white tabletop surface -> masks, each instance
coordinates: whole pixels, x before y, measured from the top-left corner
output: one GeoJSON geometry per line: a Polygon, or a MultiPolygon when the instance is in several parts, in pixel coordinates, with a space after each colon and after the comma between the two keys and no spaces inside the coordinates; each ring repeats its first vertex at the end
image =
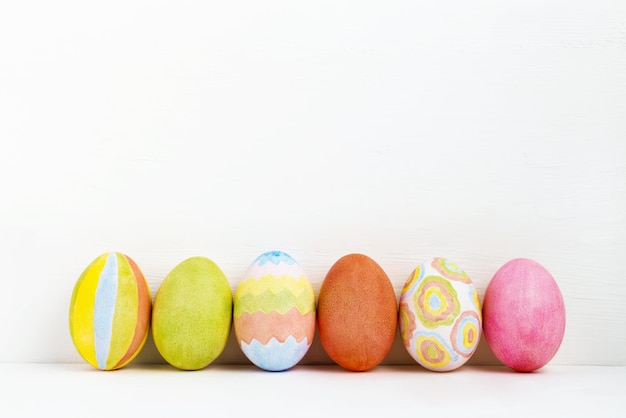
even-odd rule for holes
{"type": "Polygon", "coordinates": [[[504,367],[482,367],[466,366],[449,373],[430,372],[417,366],[379,366],[367,372],[358,373],[345,371],[337,366],[297,366],[285,372],[265,372],[253,366],[210,366],[200,371],[184,372],[167,365],[133,365],[114,372],[102,372],[84,364],[30,364],[6,363],[0,365],[0,380],[3,400],[0,404],[0,416],[49,416],[60,413],[64,416],[201,416],[212,417],[233,414],[237,416],[364,416],[391,417],[405,414],[409,416],[499,416],[624,416],[626,412],[626,367],[588,366],[547,366],[537,372],[526,374],[513,372],[504,367]]]}

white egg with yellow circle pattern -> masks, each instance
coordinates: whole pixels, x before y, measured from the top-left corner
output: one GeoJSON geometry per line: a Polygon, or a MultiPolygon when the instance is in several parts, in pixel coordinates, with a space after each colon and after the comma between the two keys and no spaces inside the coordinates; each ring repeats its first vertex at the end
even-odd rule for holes
{"type": "Polygon", "coordinates": [[[481,337],[482,321],[480,304],[477,291],[472,281],[466,273],[453,262],[445,258],[435,258],[427,263],[423,263],[416,267],[406,281],[401,292],[399,307],[399,325],[402,341],[409,354],[422,366],[433,371],[450,371],[458,368],[468,361],[474,353],[481,337]]]}

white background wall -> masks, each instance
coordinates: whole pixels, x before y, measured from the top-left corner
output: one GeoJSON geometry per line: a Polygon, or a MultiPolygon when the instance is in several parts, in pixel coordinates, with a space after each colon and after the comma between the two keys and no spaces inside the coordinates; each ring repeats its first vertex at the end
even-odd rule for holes
{"type": "MultiPolygon", "coordinates": [[[[205,255],[221,265],[234,289],[248,265],[261,252],[272,249],[286,250],[304,266],[317,292],[327,270],[341,256],[354,251],[370,255],[387,271],[398,293],[414,266],[434,256],[450,257],[469,273],[482,294],[495,270],[514,257],[533,257],[552,272],[564,295],[567,312],[567,334],[553,364],[626,364],[626,289],[624,267],[626,252],[626,5],[623,1],[483,0],[359,2],[230,1],[123,1],[89,2],[2,2],[0,11],[0,362],[81,362],[68,334],[68,308],[73,285],[85,266],[102,251],[124,251],[140,265],[154,293],[169,270],[188,256],[205,255]]],[[[246,361],[232,340],[219,361],[246,361]]],[[[162,361],[150,340],[137,361],[162,361]]],[[[401,345],[396,344],[386,363],[411,361],[401,345]]],[[[480,364],[496,362],[484,343],[471,363],[480,364]]],[[[327,361],[318,340],[305,361],[327,361]]]]}

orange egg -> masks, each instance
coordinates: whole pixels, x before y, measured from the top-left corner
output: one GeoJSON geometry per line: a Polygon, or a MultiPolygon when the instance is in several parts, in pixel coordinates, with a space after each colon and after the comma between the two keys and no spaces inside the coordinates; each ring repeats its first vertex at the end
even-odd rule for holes
{"type": "Polygon", "coordinates": [[[349,254],[339,259],[329,270],[320,289],[317,308],[317,317],[320,339],[323,347],[332,360],[347,370],[356,371],[364,371],[373,368],[383,360],[391,349],[397,329],[397,319],[398,307],[394,290],[389,278],[382,268],[368,256],[360,254],[349,254]]]}

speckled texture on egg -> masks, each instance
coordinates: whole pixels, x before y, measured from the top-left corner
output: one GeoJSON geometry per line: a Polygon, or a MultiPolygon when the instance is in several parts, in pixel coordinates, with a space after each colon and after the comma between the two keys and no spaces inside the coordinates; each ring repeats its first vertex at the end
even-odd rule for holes
{"type": "Polygon", "coordinates": [[[113,370],[123,367],[132,361],[142,349],[146,341],[150,325],[151,309],[152,305],[149,287],[140,269],[130,257],[118,252],[111,252],[100,255],[84,270],[75,285],[70,305],[69,321],[71,338],[79,354],[91,365],[102,370],[113,370]]]}
{"type": "Polygon", "coordinates": [[[421,264],[412,272],[405,283],[401,293],[399,311],[399,325],[402,341],[409,354],[422,366],[432,371],[451,371],[463,365],[472,356],[476,349],[481,336],[481,310],[477,291],[468,275],[454,263],[444,258],[435,258],[430,262],[421,264]]]}
{"type": "Polygon", "coordinates": [[[485,338],[494,354],[501,362],[514,370],[522,372],[531,372],[544,366],[555,356],[564,337],[566,318],[564,299],[556,282],[548,270],[534,260],[519,258],[508,261],[493,276],[486,289],[483,309],[485,338]]]}
{"type": "Polygon", "coordinates": [[[390,351],[397,332],[398,308],[395,292],[388,276],[376,261],[364,254],[353,253],[343,256],[333,264],[327,273],[320,289],[317,305],[319,334],[322,346],[331,359],[345,369],[352,371],[367,371],[378,365],[390,351]]]}
{"type": "Polygon", "coordinates": [[[161,284],[155,296],[152,319],[152,332],[156,348],[164,359],[174,367],[184,370],[199,370],[211,364],[223,351],[230,333],[232,321],[232,292],[227,278],[216,263],[206,257],[196,256],[182,261],[170,271],[161,284]]]}
{"type": "Polygon", "coordinates": [[[262,254],[251,264],[237,288],[234,299],[234,307],[233,322],[236,339],[242,351],[250,361],[260,368],[269,371],[282,371],[291,368],[301,360],[310,348],[315,332],[315,297],[313,289],[302,268],[291,256],[281,251],[270,251],[262,254]]]}

